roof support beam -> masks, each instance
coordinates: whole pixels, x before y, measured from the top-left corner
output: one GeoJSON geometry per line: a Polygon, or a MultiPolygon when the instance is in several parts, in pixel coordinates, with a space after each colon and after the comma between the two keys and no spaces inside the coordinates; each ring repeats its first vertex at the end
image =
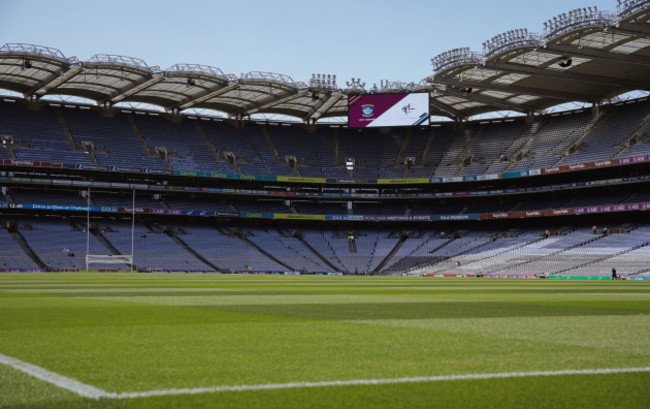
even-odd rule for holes
{"type": "Polygon", "coordinates": [[[468,100],[482,103],[487,105],[518,112],[526,113],[527,112],[535,111],[536,108],[523,104],[517,104],[485,95],[469,92],[463,92],[462,90],[451,87],[447,87],[447,89],[441,92],[453,96],[463,98],[468,100]]]}
{"type": "Polygon", "coordinates": [[[121,101],[131,96],[156,84],[164,79],[164,75],[158,75],[149,79],[134,87],[129,89],[122,93],[98,102],[101,105],[108,102],[112,105],[121,101]]]}
{"type": "Polygon", "coordinates": [[[322,117],[322,115],[335,105],[340,99],[344,97],[344,94],[340,93],[334,93],[317,109],[307,119],[315,122],[322,117]]]}
{"type": "Polygon", "coordinates": [[[650,89],[650,85],[646,82],[642,83],[621,78],[613,78],[589,74],[578,73],[567,71],[552,70],[523,64],[513,63],[507,63],[488,61],[484,63],[485,67],[509,73],[524,74],[582,82],[618,88],[641,89],[650,89]]]}
{"type": "Polygon", "coordinates": [[[29,97],[33,95],[40,97],[46,94],[51,90],[55,88],[61,84],[67,81],[78,73],[82,70],[82,66],[74,66],[69,69],[63,72],[63,74],[54,74],[36,88],[29,91],[25,93],[25,97],[29,97]]]}
{"type": "Polygon", "coordinates": [[[597,49],[584,47],[582,48],[573,45],[549,43],[543,48],[547,51],[549,51],[559,55],[583,57],[602,60],[613,61],[632,64],[637,64],[645,66],[650,65],[650,58],[645,56],[625,54],[605,51],[597,49]]]}
{"type": "Polygon", "coordinates": [[[607,27],[607,31],[608,30],[614,31],[626,34],[639,35],[643,35],[647,36],[650,35],[650,28],[647,23],[638,23],[634,24],[630,23],[622,22],[616,25],[611,27],[607,27]]]}
{"type": "Polygon", "coordinates": [[[537,96],[546,98],[570,101],[577,101],[592,102],[600,99],[594,96],[572,93],[564,91],[546,90],[542,89],[494,83],[482,82],[463,80],[462,82],[450,77],[439,78],[440,83],[453,86],[458,88],[463,87],[468,87],[477,88],[488,91],[492,90],[516,94],[521,94],[537,96]]]}
{"type": "Polygon", "coordinates": [[[182,110],[186,109],[203,102],[214,97],[221,95],[240,86],[238,82],[232,84],[211,92],[190,100],[186,102],[173,107],[168,108],[171,110],[174,109],[182,110]]]}
{"type": "Polygon", "coordinates": [[[300,97],[306,96],[309,92],[308,90],[304,90],[295,94],[290,95],[286,97],[271,101],[263,105],[249,109],[240,113],[240,115],[244,116],[248,116],[256,113],[273,107],[300,97]]]}
{"type": "Polygon", "coordinates": [[[437,100],[434,96],[430,96],[430,105],[437,109],[441,113],[454,119],[460,121],[466,118],[466,115],[460,111],[448,105],[437,100]]]}

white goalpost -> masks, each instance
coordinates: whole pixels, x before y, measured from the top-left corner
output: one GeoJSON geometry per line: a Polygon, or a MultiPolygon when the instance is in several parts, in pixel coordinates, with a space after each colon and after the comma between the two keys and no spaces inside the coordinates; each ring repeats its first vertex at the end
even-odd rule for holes
{"type": "Polygon", "coordinates": [[[87,220],[86,229],[87,239],[86,248],[86,272],[89,272],[89,264],[126,264],[130,267],[130,271],[133,272],[134,244],[135,216],[135,188],[133,191],[131,212],[132,214],[131,237],[131,255],[124,255],[112,254],[106,255],[90,254],[90,187],[87,190],[87,220]]]}
{"type": "Polygon", "coordinates": [[[86,261],[87,269],[89,264],[127,264],[132,266],[133,262],[133,255],[98,255],[86,254],[86,261]]]}

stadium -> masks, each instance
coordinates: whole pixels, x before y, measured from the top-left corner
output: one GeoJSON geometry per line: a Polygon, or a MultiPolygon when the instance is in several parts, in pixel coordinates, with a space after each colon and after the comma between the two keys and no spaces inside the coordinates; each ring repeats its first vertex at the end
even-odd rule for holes
{"type": "Polygon", "coordinates": [[[0,325],[9,336],[0,343],[0,407],[289,407],[648,407],[650,268],[650,0],[618,0],[615,12],[583,7],[549,18],[540,34],[524,29],[509,30],[482,43],[483,49],[456,48],[431,58],[432,74],[417,82],[385,81],[369,86],[356,77],[344,82],[332,74],[314,74],[306,82],[273,72],[224,73],[220,68],[197,64],[151,66],[139,58],[100,53],[84,61],[49,46],[10,42],[0,46],[0,298],[3,314],[0,325]]]}

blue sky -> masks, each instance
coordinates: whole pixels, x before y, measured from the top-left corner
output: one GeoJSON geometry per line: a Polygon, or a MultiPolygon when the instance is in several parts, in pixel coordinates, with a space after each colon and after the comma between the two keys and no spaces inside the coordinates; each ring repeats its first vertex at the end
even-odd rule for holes
{"type": "Polygon", "coordinates": [[[205,1],[75,0],[0,0],[0,43],[31,43],[59,48],[66,56],[76,55],[83,61],[95,54],[115,54],[141,58],[149,65],[159,65],[164,69],[176,63],[195,63],[215,66],[226,72],[270,71],[288,75],[295,80],[308,80],[312,73],[336,73],[340,86],[351,77],[359,77],[370,86],[384,79],[416,82],[431,74],[430,58],[449,49],[466,46],[481,52],[482,42],[497,34],[516,28],[526,28],[534,32],[541,32],[545,21],[560,13],[579,7],[596,6],[600,9],[615,11],[616,1],[552,0],[533,2],[523,0],[465,1],[387,0],[358,0],[299,1],[295,0],[205,1]]]}

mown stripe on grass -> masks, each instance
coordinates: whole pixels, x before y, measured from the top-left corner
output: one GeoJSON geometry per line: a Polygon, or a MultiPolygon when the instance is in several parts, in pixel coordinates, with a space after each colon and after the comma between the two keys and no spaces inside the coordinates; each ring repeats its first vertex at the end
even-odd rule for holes
{"type": "Polygon", "coordinates": [[[149,391],[119,393],[109,392],[56,373],[35,365],[4,355],[0,353],[0,363],[4,364],[44,381],[87,398],[97,399],[101,398],[124,399],[144,398],[149,397],[211,393],[228,392],[236,392],[303,388],[376,385],[435,382],[448,381],[477,380],[550,376],[585,375],[600,375],[626,373],[650,372],[650,367],[626,368],[614,368],[548,371],[516,372],[453,375],[375,379],[360,379],[314,382],[300,382],[268,384],[220,386],[193,388],[155,390],[149,391]]]}

